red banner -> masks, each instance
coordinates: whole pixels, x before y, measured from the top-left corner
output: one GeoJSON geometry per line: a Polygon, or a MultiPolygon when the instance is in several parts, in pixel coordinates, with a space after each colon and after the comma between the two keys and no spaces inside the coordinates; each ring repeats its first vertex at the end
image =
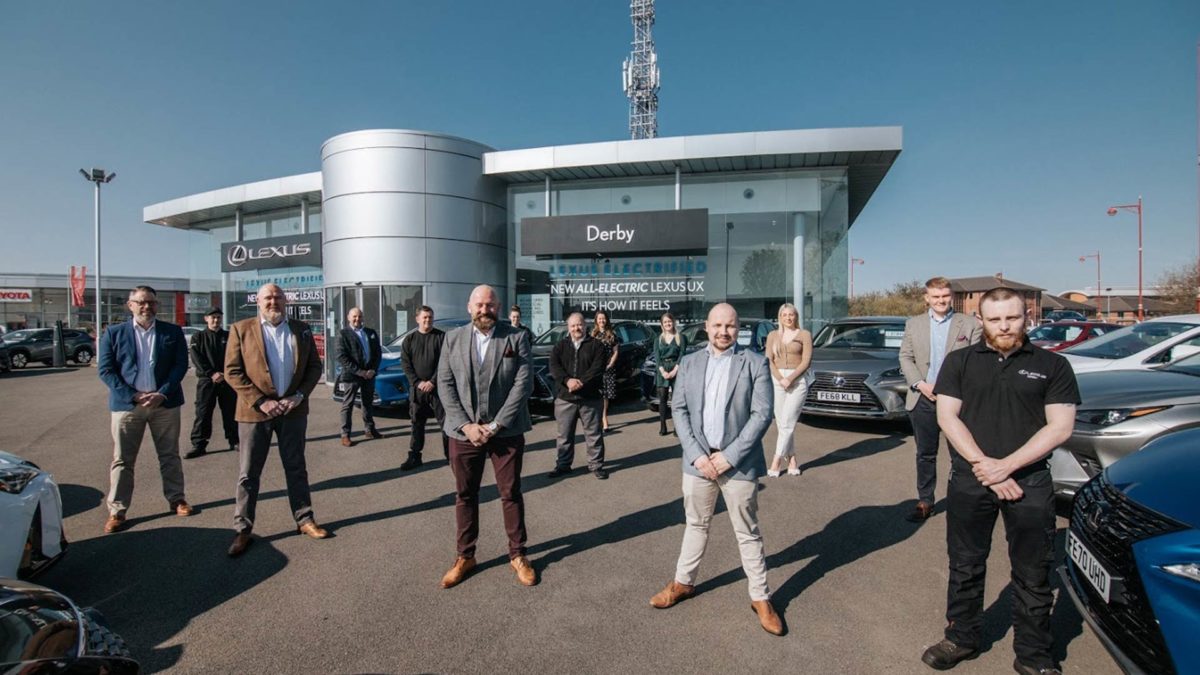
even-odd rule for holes
{"type": "Polygon", "coordinates": [[[75,265],[70,267],[70,286],[72,307],[81,308],[85,306],[84,295],[87,281],[86,274],[86,266],[82,266],[77,277],[75,265]]]}

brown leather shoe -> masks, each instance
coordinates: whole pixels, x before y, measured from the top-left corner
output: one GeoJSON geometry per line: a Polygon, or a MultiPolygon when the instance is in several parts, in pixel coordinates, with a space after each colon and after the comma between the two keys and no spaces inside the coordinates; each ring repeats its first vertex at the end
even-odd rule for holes
{"type": "Polygon", "coordinates": [[[192,507],[184,500],[179,500],[170,504],[170,509],[176,516],[185,517],[193,515],[194,511],[192,507]]]}
{"type": "Polygon", "coordinates": [[[510,562],[511,567],[515,570],[518,581],[525,586],[535,586],[538,582],[536,573],[526,556],[521,555],[511,559],[510,562]]]}
{"type": "Polygon", "coordinates": [[[353,443],[348,435],[342,435],[340,441],[341,439],[341,445],[345,447],[352,447],[354,443],[353,443]]]}
{"type": "Polygon", "coordinates": [[[305,522],[298,526],[298,532],[314,539],[323,539],[329,536],[328,532],[324,529],[318,526],[315,522],[310,520],[305,522]]]}
{"type": "Polygon", "coordinates": [[[917,523],[922,523],[930,518],[933,514],[934,508],[931,503],[923,501],[918,501],[913,511],[906,516],[906,521],[917,523]]]}
{"type": "Polygon", "coordinates": [[[695,586],[682,584],[672,580],[664,589],[650,599],[650,605],[656,608],[663,609],[671,607],[695,594],[695,586]]]}
{"type": "Polygon", "coordinates": [[[250,531],[236,533],[233,541],[227,552],[229,557],[237,557],[243,554],[253,541],[250,531]]]}
{"type": "Polygon", "coordinates": [[[375,429],[368,429],[366,435],[370,438],[376,440],[382,439],[383,435],[375,429]]]}
{"type": "Polygon", "coordinates": [[[450,588],[457,585],[463,581],[466,577],[476,566],[475,558],[458,557],[452,567],[446,572],[441,581],[442,588],[450,588]]]}
{"type": "Polygon", "coordinates": [[[107,534],[115,533],[125,528],[126,524],[125,514],[121,513],[120,514],[110,515],[104,526],[104,532],[107,534]]]}
{"type": "Polygon", "coordinates": [[[752,609],[758,616],[760,624],[765,631],[773,635],[779,636],[784,634],[784,627],[781,619],[774,609],[769,600],[760,600],[751,602],[752,609]]]}

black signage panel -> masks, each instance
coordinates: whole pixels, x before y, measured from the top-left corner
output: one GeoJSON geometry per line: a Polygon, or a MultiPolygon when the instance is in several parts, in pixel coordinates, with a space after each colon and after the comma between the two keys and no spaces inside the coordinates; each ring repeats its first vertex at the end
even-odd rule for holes
{"type": "Polygon", "coordinates": [[[521,255],[546,257],[553,256],[598,255],[607,257],[654,252],[665,254],[684,254],[708,251],[708,209],[703,209],[672,210],[545,217],[526,217],[521,220],[521,255]]]}
{"type": "Polygon", "coordinates": [[[322,245],[320,233],[314,233],[221,244],[221,272],[310,266],[320,267],[322,263],[322,245]]]}

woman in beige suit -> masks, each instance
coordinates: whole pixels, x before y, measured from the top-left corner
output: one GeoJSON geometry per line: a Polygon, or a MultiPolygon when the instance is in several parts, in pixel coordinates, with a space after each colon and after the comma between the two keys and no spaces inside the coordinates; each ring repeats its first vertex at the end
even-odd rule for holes
{"type": "Polygon", "coordinates": [[[779,328],[768,335],[765,348],[774,384],[774,416],[778,431],[775,454],[767,475],[775,478],[781,475],[784,459],[788,462],[787,471],[789,475],[797,476],[801,474],[794,452],[794,430],[799,418],[807,389],[806,372],[810,365],[813,346],[811,333],[799,326],[798,311],[794,305],[785,302],[778,311],[777,320],[779,328]]]}

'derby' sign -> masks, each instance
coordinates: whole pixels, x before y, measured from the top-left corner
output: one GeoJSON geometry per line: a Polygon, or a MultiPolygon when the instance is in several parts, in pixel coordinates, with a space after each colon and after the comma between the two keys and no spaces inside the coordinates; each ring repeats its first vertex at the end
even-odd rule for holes
{"type": "Polygon", "coordinates": [[[32,289],[0,288],[0,302],[17,303],[32,303],[32,289]]]}
{"type": "Polygon", "coordinates": [[[223,272],[308,266],[320,266],[322,262],[321,253],[321,234],[298,235],[227,243],[221,245],[221,268],[223,272]]]}
{"type": "Polygon", "coordinates": [[[708,209],[673,210],[544,217],[526,217],[521,220],[521,255],[545,257],[591,255],[613,257],[654,252],[661,255],[676,254],[706,253],[708,246],[708,209]]]}

